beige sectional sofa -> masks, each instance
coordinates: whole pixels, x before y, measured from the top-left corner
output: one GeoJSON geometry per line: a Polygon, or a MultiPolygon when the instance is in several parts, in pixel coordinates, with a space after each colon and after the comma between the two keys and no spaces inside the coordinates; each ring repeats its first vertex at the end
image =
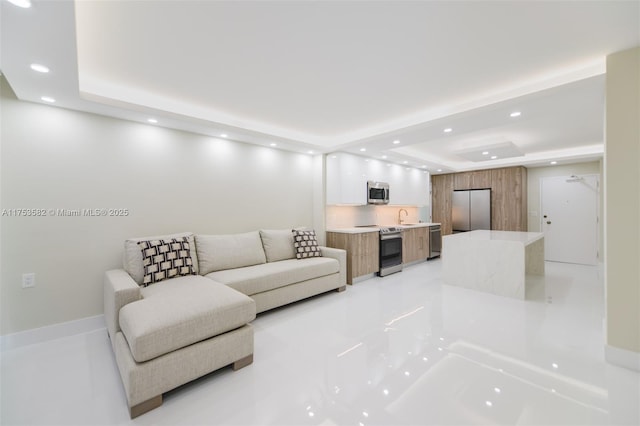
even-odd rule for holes
{"type": "Polygon", "coordinates": [[[258,313],[331,290],[343,291],[346,287],[346,253],[342,250],[318,246],[319,256],[298,259],[292,230],[263,230],[231,235],[195,235],[188,233],[125,240],[123,268],[106,272],[104,283],[104,308],[107,327],[126,394],[132,418],[161,405],[163,393],[210,372],[230,364],[236,369],[249,365],[253,359],[253,330],[250,323],[258,313]],[[177,259],[171,259],[179,265],[168,273],[162,272],[159,282],[149,283],[150,269],[148,257],[143,259],[143,247],[149,247],[148,242],[165,243],[151,248],[176,246],[177,259]]]}

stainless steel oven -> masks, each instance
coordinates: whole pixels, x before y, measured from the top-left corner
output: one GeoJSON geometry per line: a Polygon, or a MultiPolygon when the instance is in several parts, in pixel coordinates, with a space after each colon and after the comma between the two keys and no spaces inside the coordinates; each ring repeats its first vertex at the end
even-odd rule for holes
{"type": "Polygon", "coordinates": [[[380,266],[378,275],[382,277],[402,270],[402,232],[401,228],[389,227],[380,229],[379,262],[380,266]]]}

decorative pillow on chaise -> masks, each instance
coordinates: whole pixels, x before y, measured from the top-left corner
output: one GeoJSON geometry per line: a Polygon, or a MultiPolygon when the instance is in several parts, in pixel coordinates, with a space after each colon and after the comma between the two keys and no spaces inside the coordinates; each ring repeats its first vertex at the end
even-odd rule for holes
{"type": "Polygon", "coordinates": [[[151,284],[167,279],[173,278],[178,276],[191,275],[195,274],[188,238],[184,237],[182,238],[175,238],[168,240],[154,240],[140,241],[137,243],[141,249],[143,262],[144,273],[142,285],[146,287],[151,284]]]}
{"type": "Polygon", "coordinates": [[[131,238],[125,239],[123,257],[123,268],[134,280],[139,285],[143,284],[144,269],[143,265],[142,252],[138,242],[143,241],[180,239],[186,237],[190,245],[190,249],[193,267],[197,275],[199,271],[195,240],[193,233],[189,232],[131,238]]]}

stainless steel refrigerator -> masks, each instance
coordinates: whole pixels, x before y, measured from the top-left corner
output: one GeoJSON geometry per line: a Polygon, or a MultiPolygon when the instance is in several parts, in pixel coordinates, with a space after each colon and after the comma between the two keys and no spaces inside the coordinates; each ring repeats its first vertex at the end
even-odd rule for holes
{"type": "Polygon", "coordinates": [[[491,189],[482,189],[480,190],[457,190],[453,192],[452,205],[452,224],[453,232],[463,232],[475,230],[491,230],[491,189]]]}

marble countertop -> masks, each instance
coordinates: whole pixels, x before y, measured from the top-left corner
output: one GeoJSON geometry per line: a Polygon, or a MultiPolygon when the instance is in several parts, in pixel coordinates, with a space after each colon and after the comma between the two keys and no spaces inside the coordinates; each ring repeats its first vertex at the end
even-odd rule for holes
{"type": "Polygon", "coordinates": [[[476,231],[463,232],[449,235],[442,237],[449,239],[458,239],[463,240],[463,239],[486,240],[492,240],[507,241],[520,242],[525,245],[528,245],[544,237],[544,233],[536,232],[497,231],[481,230],[474,230],[476,231]]]}
{"type": "Polygon", "coordinates": [[[355,227],[335,228],[331,228],[326,230],[327,232],[344,233],[358,233],[379,232],[380,227],[395,227],[403,229],[408,229],[422,227],[427,227],[431,226],[440,225],[440,223],[418,223],[414,224],[407,224],[399,225],[395,224],[391,225],[385,225],[369,227],[355,227]]]}

